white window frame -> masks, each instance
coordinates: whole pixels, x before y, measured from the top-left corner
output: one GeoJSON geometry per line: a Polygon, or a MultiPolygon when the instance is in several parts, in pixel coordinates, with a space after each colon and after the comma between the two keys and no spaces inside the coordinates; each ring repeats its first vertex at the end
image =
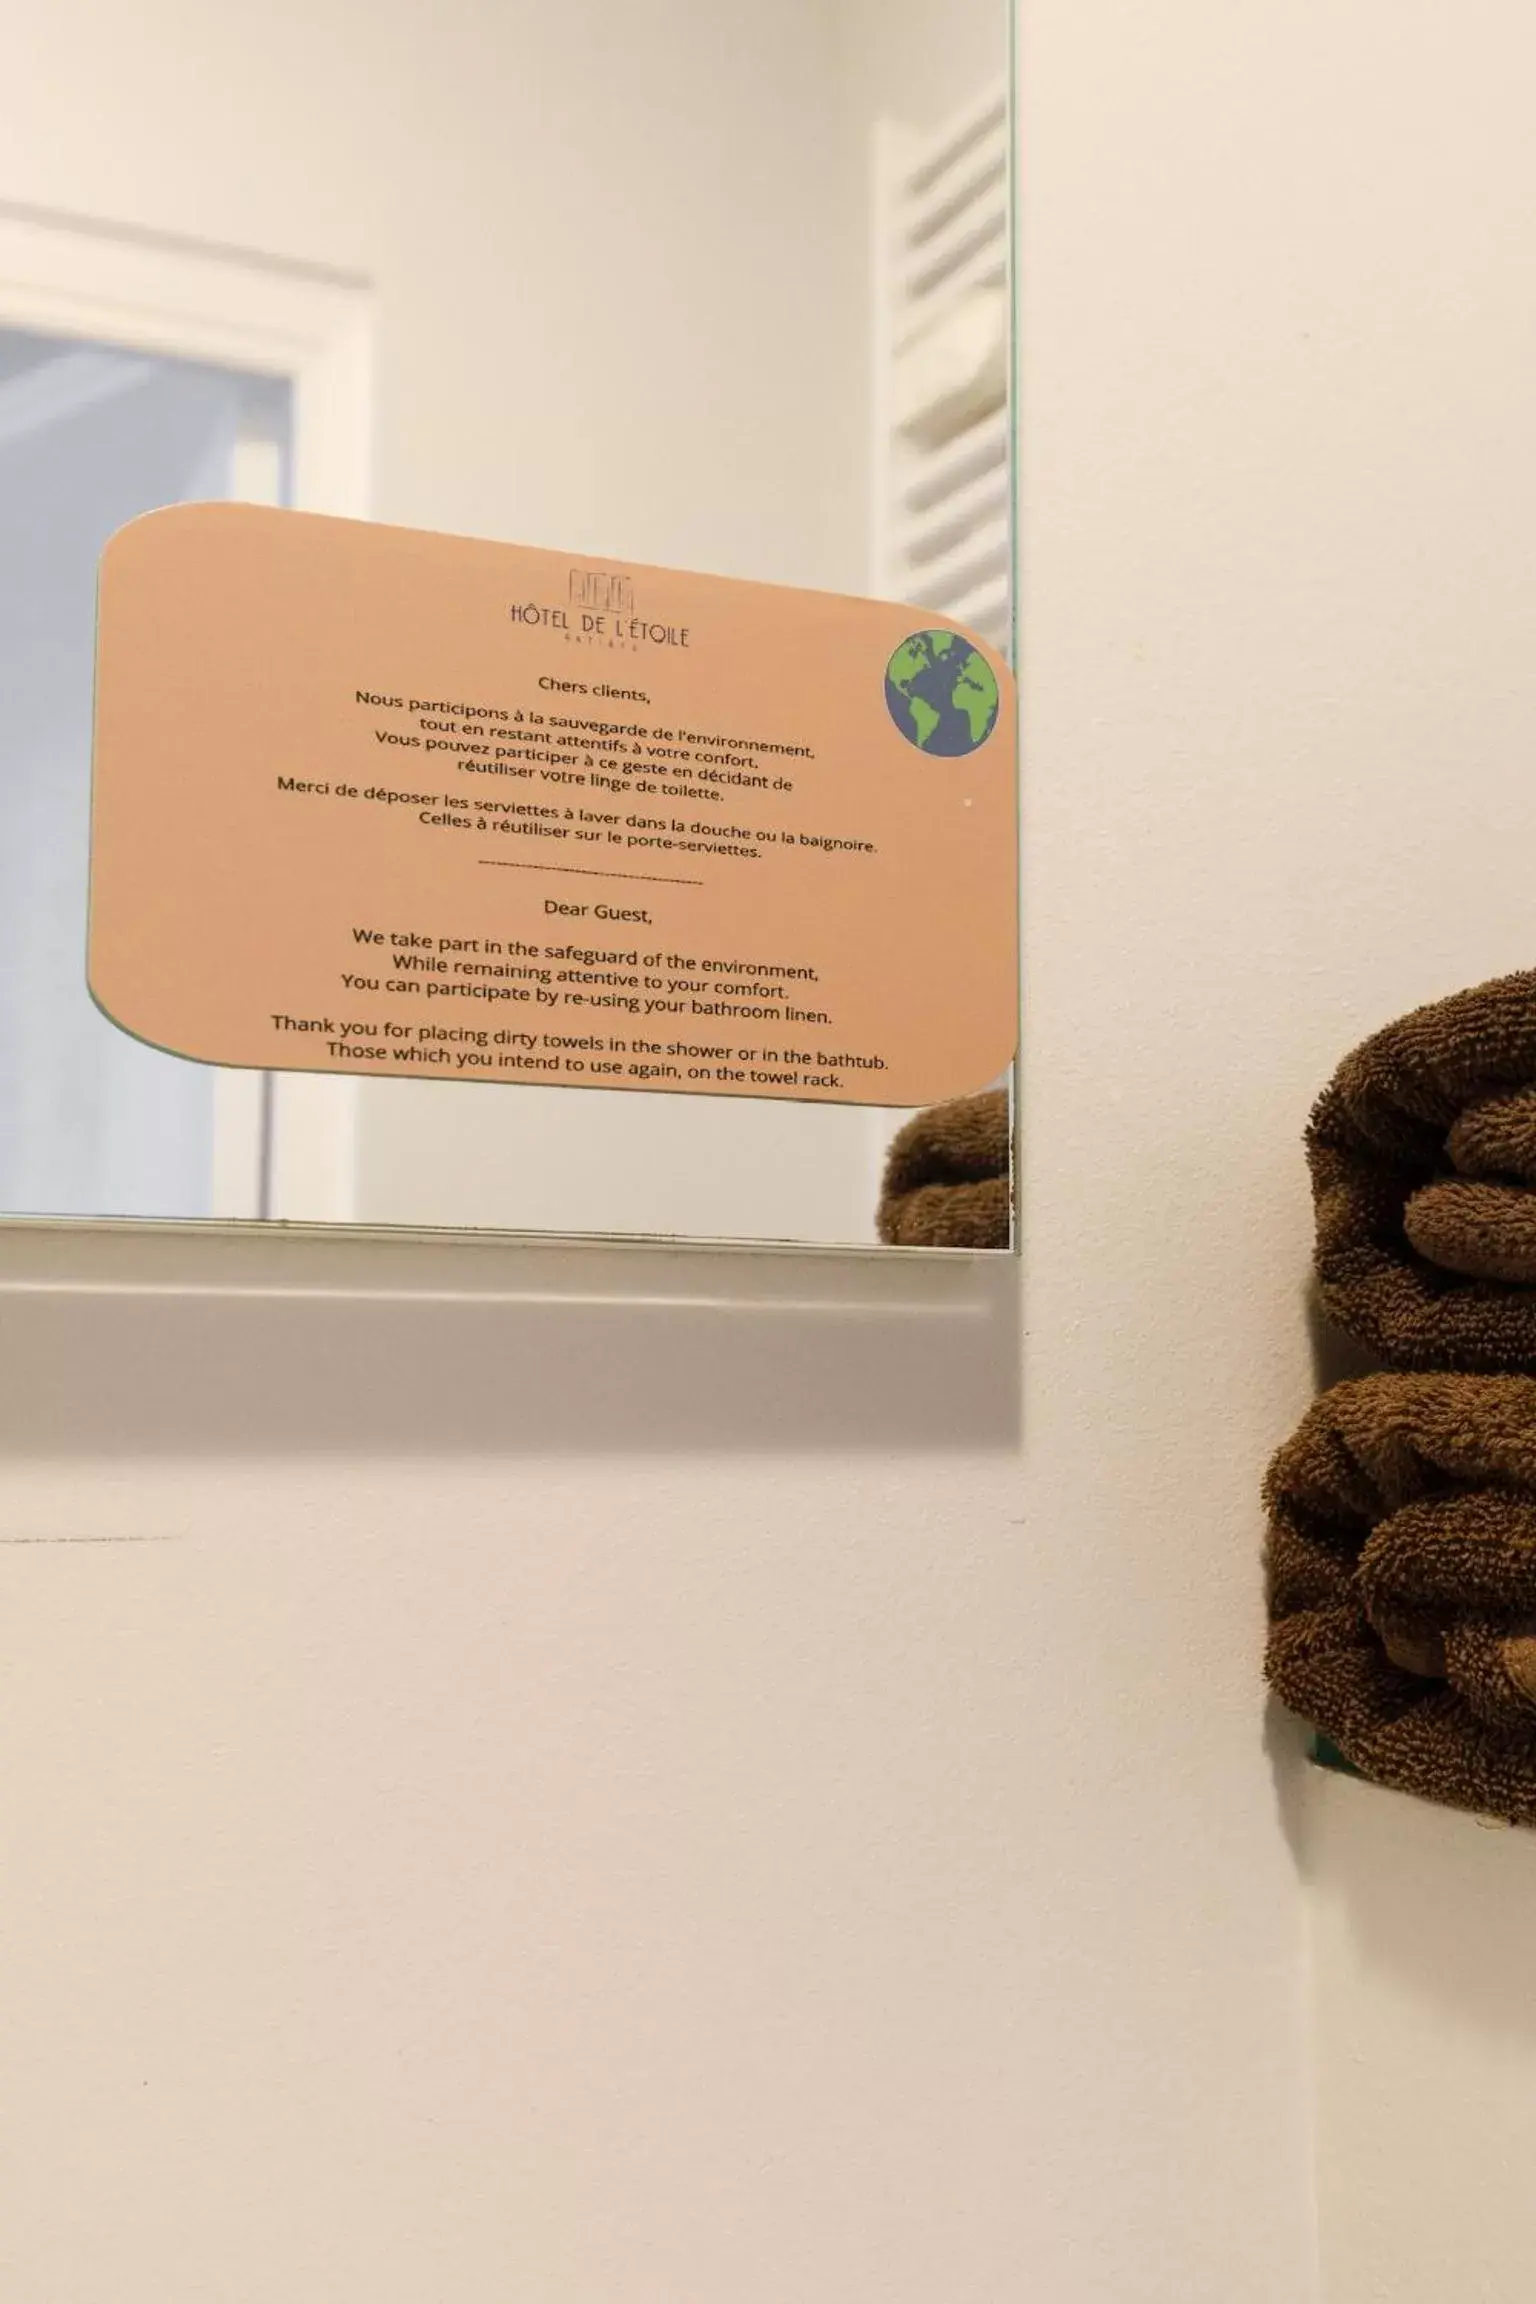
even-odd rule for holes
{"type": "MultiPolygon", "coordinates": [[[[343,273],[0,202],[0,327],[73,338],[284,378],[292,386],[292,503],[301,509],[365,518],[369,514],[373,361],[371,299],[366,281],[343,273]]],[[[215,1214],[344,1224],[355,1219],[358,1089],[351,1081],[312,1075],[218,1073],[215,1104],[215,1214]]]]}

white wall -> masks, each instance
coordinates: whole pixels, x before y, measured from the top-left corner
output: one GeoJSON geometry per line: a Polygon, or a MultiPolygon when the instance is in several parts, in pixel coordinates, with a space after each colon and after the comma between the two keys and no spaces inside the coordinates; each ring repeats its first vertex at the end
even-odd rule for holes
{"type": "Polygon", "coordinates": [[[828,0],[849,80],[862,107],[872,114],[919,127],[935,126],[1006,70],[1008,46],[1008,0],[828,0]]]}
{"type": "Polygon", "coordinates": [[[1473,2304],[1504,2304],[1529,2290],[1529,2172],[1536,2135],[1536,2019],[1530,1988],[1531,1947],[1536,1920],[1536,1839],[1328,1777],[1310,1792],[1305,1846],[1313,1907],[1320,2200],[1327,2296],[1344,2304],[1421,2304],[1450,2295],[1473,2304]]]}
{"type": "MultiPolygon", "coordinates": [[[[1045,1383],[1069,1381],[1060,1332],[1071,1315],[1090,1350],[1120,1320],[1109,1358],[1080,1369],[1079,1440],[1112,1419],[1097,1525],[1127,1594],[1120,1644],[1143,1608],[1146,1644],[1185,1691],[1185,1767],[1199,1776],[1222,1717],[1203,1681],[1251,1673],[1252,1475],[1309,1390],[1303,1286],[1309,1223],[1297,1136],[1310,1096],[1356,1037],[1416,1002],[1532,961],[1530,765],[1536,698],[1528,600],[1536,504],[1536,323],[1527,256],[1536,162],[1528,126],[1536,24],[1517,0],[1312,7],[1268,0],[1158,10],[1037,0],[1027,13],[1026,659],[1030,685],[1031,1313],[1045,1383]],[[1223,1629],[1208,1615],[1210,1578],[1230,1578],[1223,1629]]],[[[1528,2014],[1536,1877],[1527,1841],[1342,1784],[1281,1779],[1313,1909],[1322,2271],[1327,2304],[1503,2303],[1530,2285],[1526,2171],[1536,2146],[1536,2044],[1528,2014]]],[[[1215,1824],[1169,1751],[1156,1826],[1215,1824]]],[[[1125,1647],[1110,1643],[1106,1673],[1125,1680],[1125,1647]]]]}
{"type": "MultiPolygon", "coordinates": [[[[1027,1255],[964,1299],[880,1304],[811,1264],[769,1305],[746,1270],[642,1262],[482,1307],[28,1298],[3,1325],[8,1736],[11,2116],[22,2144],[11,2286],[50,2304],[536,2296],[553,2304],[674,2304],[679,2296],[965,2304],[1303,2304],[1317,2292],[1298,1841],[1316,1890],[1324,2266],[1339,2304],[1516,2289],[1520,2159],[1536,2119],[1529,2031],[1451,1959],[1450,1933],[1531,1905],[1523,1845],[1378,1803],[1308,1842],[1308,1792],[1257,1697],[1257,1469],[1310,1393],[1300,1121],[1337,1052],[1404,1004],[1530,957],[1524,793],[1536,695],[1524,587],[1536,495],[1525,107],[1535,33],[1515,0],[1297,7],[1294,0],[1031,0],[1026,15],[1027,1255]],[[1430,2182],[1421,2100],[1444,2071],[1465,2183],[1430,2182]]],[[[717,112],[657,140],[647,102],[725,43],[770,90],[809,13],[605,9],[565,101],[526,73],[525,17],[479,5],[225,9],[227,77],[208,91],[209,27],[160,0],[127,16],[76,0],[16,27],[0,192],[375,270],[383,315],[382,513],[665,557],[683,531],[646,487],[646,428],[675,390],[618,360],[642,292],[614,258],[600,327],[578,257],[598,207],[575,157],[600,130],[636,186],[617,244],[735,182],[755,210],[786,183],[717,112]],[[524,396],[561,392],[591,421],[588,464],[542,454],[524,396]],[[536,216],[506,196],[524,168],[562,189],[536,216]]],[[[682,415],[765,486],[689,504],[690,556],[805,574],[806,535],[777,505],[771,436],[736,432],[736,379],[699,365],[682,415]]],[[[718,280],[721,329],[791,407],[809,388],[801,344],[762,336],[758,283],[698,223],[667,277],[677,313],[718,280]]],[[[1522,1933],[1496,1927],[1490,1973],[1513,1994],[1522,1933]]]]}

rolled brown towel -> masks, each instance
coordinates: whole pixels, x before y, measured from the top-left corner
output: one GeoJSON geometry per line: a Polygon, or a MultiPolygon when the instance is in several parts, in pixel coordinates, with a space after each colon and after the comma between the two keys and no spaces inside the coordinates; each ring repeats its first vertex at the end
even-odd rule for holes
{"type": "Polygon", "coordinates": [[[1332,1318],[1387,1362],[1406,1367],[1478,1370],[1536,1369],[1536,972],[1522,972],[1418,1010],[1374,1035],[1346,1058],[1314,1110],[1306,1137],[1317,1225],[1317,1268],[1324,1305],[1332,1318]]]}
{"type": "Polygon", "coordinates": [[[899,1131],[889,1151],[877,1219],[879,1236],[885,1244],[980,1249],[1007,1249],[1011,1239],[1011,1146],[1008,1096],[1002,1091],[990,1091],[922,1111],[899,1131]]]}
{"type": "Polygon", "coordinates": [[[1267,1678],[1285,1703],[1322,1733],[1366,1777],[1424,1798],[1524,1825],[1536,1824],[1536,1380],[1516,1376],[1383,1374],[1339,1385],[1321,1398],[1271,1464],[1265,1494],[1269,1513],[1267,1678]]]}

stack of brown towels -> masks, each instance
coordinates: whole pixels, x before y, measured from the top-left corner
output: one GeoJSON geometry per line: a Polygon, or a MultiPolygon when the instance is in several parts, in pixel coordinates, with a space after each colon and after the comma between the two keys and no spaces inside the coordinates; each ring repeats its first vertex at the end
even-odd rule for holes
{"type": "Polygon", "coordinates": [[[1536,972],[1526,972],[1427,1007],[1382,1030],[1345,1060],[1315,1109],[1306,1139],[1316,1208],[1318,1277],[1326,1311],[1391,1370],[1339,1385],[1319,1399],[1268,1473],[1269,1682],[1367,1778],[1508,1822],[1536,1825],[1536,972]]]}
{"type": "Polygon", "coordinates": [[[1007,1249],[1011,1236],[1011,1133],[1008,1095],[1000,1089],[956,1100],[920,1112],[899,1131],[889,1151],[877,1217],[879,1238],[888,1245],[982,1249],[1007,1249]]]}

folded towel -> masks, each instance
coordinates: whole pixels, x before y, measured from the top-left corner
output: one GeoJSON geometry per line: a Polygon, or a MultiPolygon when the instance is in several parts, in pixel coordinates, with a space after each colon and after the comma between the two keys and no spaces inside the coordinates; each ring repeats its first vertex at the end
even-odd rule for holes
{"type": "Polygon", "coordinates": [[[1269,1616],[1266,1676],[1284,1702],[1322,1733],[1362,1775],[1428,1799],[1526,1825],[1536,1824],[1536,1378],[1452,1374],[1382,1374],[1342,1384],[1323,1396],[1275,1458],[1267,1478],[1269,1616]]]}
{"type": "Polygon", "coordinates": [[[1007,1249],[1011,1235],[1011,1146],[1008,1096],[1002,1091],[990,1091],[923,1111],[901,1129],[890,1147],[877,1218],[879,1236],[886,1244],[984,1249],[1007,1249]]]}
{"type": "Polygon", "coordinates": [[[1379,1031],[1344,1061],[1314,1110],[1306,1137],[1317,1223],[1317,1267],[1324,1305],[1333,1319],[1392,1365],[1473,1370],[1536,1369],[1536,973],[1524,971],[1424,1008],[1379,1031]]]}

